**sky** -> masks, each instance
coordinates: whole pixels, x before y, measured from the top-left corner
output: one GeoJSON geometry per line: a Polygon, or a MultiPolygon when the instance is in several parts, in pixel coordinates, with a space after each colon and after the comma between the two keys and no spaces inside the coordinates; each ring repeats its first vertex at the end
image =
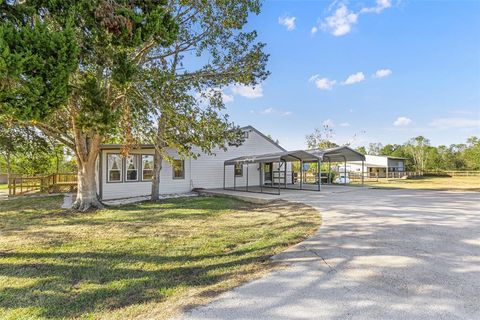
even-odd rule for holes
{"type": "Polygon", "coordinates": [[[336,132],[332,140],[340,144],[350,143],[354,146],[368,145],[368,143],[405,143],[409,138],[419,135],[427,137],[433,145],[464,143],[469,136],[480,136],[480,1],[409,1],[405,0],[341,1],[269,1],[264,2],[260,15],[250,17],[246,30],[257,30],[259,41],[266,43],[266,50],[270,55],[267,69],[272,73],[267,80],[254,88],[238,86],[224,89],[224,99],[230,119],[240,126],[252,125],[264,133],[273,136],[284,147],[291,150],[306,148],[305,136],[326,123],[336,132]]]}

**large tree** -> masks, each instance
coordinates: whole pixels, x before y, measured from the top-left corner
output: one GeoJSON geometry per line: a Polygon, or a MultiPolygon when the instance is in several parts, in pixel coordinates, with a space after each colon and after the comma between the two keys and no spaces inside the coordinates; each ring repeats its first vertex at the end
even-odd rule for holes
{"type": "Polygon", "coordinates": [[[480,170],[480,138],[473,136],[467,140],[467,147],[464,152],[464,156],[467,168],[470,170],[480,170]]]}
{"type": "Polygon", "coordinates": [[[147,111],[144,118],[140,123],[144,125],[147,120],[151,120],[151,131],[146,134],[155,145],[154,168],[154,177],[152,183],[152,200],[158,199],[159,195],[160,174],[164,160],[170,160],[167,150],[174,149],[183,157],[191,156],[196,158],[201,152],[211,153],[218,149],[225,149],[230,144],[238,144],[242,142],[243,136],[238,127],[232,123],[224,113],[223,90],[232,85],[256,86],[267,77],[266,64],[268,56],[263,52],[264,44],[256,41],[256,31],[243,31],[249,14],[258,14],[260,9],[260,0],[247,0],[229,1],[217,0],[205,1],[201,0],[183,1],[171,0],[167,6],[178,26],[178,36],[170,46],[154,50],[143,58],[144,62],[156,66],[144,79],[143,98],[147,111]]]}
{"type": "Polygon", "coordinates": [[[321,128],[315,128],[313,133],[306,136],[306,142],[308,149],[326,149],[336,147],[340,146],[339,145],[331,141],[333,139],[334,133],[333,127],[326,123],[324,123],[321,128]]]}
{"type": "Polygon", "coordinates": [[[149,53],[171,44],[176,35],[176,25],[166,9],[166,1],[89,0],[71,1],[64,0],[10,1],[0,0],[0,114],[8,114],[18,120],[31,123],[48,135],[74,150],[78,166],[78,192],[74,206],[81,211],[102,206],[98,200],[95,179],[95,164],[101,143],[108,136],[116,133],[128,138],[131,134],[127,125],[136,112],[134,108],[141,96],[136,85],[144,79],[143,74],[149,71],[157,58],[150,56],[148,62],[144,59],[149,53]],[[117,132],[121,126],[126,132],[117,132]]]}
{"type": "Polygon", "coordinates": [[[405,147],[406,151],[409,153],[413,160],[414,166],[416,170],[420,171],[424,171],[426,166],[428,148],[430,145],[430,141],[422,136],[418,136],[410,139],[406,142],[405,147]]]}

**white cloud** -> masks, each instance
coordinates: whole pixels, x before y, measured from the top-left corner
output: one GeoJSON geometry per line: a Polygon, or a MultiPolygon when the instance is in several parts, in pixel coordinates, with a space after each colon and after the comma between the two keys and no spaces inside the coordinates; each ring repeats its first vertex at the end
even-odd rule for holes
{"type": "Polygon", "coordinates": [[[263,88],[261,84],[254,86],[236,85],[232,86],[231,89],[232,93],[238,95],[242,96],[249,99],[254,99],[259,98],[263,96],[263,88]]]}
{"type": "Polygon", "coordinates": [[[216,93],[220,93],[223,101],[223,103],[229,103],[234,101],[234,99],[233,95],[229,95],[224,92],[223,89],[217,88],[210,88],[201,93],[197,93],[197,98],[201,100],[205,104],[209,98],[213,97],[216,93]]]}
{"type": "Polygon", "coordinates": [[[381,78],[386,77],[392,74],[392,71],[389,69],[378,69],[373,76],[376,78],[381,78]]]}
{"type": "Polygon", "coordinates": [[[318,32],[318,28],[315,26],[311,28],[311,34],[313,35],[317,33],[318,32]]]}
{"type": "Polygon", "coordinates": [[[462,118],[436,118],[438,119],[433,119],[430,124],[430,126],[440,129],[461,128],[472,128],[476,127],[480,130],[480,119],[462,118]]]}
{"type": "Polygon", "coordinates": [[[350,123],[346,122],[340,123],[340,126],[343,127],[349,127],[350,125],[350,123]]]}
{"type": "Polygon", "coordinates": [[[294,30],[296,26],[295,21],[296,21],[296,17],[287,16],[283,16],[278,18],[278,23],[286,27],[288,31],[290,31],[294,30]]]}
{"type": "Polygon", "coordinates": [[[343,84],[347,85],[356,83],[361,82],[365,80],[365,76],[364,76],[363,72],[358,72],[349,76],[348,77],[343,83],[343,84]]]}
{"type": "Polygon", "coordinates": [[[269,114],[273,112],[274,110],[274,109],[270,107],[271,108],[267,108],[261,111],[262,114],[269,114]]]}
{"type": "MultiPolygon", "coordinates": [[[[358,21],[361,14],[371,13],[375,13],[379,14],[384,10],[392,6],[391,0],[377,0],[375,6],[371,7],[366,7],[362,8],[357,12],[350,11],[347,6],[343,3],[339,4],[333,14],[325,18],[321,25],[322,30],[330,33],[335,36],[342,36],[347,34],[351,32],[352,28],[358,21]]],[[[338,2],[334,1],[330,8],[334,6],[338,2]]]]}
{"type": "Polygon", "coordinates": [[[323,121],[322,125],[325,126],[329,126],[327,127],[331,128],[335,127],[335,125],[332,119],[328,119],[324,121],[323,121]]]}
{"type": "Polygon", "coordinates": [[[351,31],[352,25],[356,24],[358,19],[358,15],[350,11],[345,4],[342,4],[336,9],[334,14],[330,16],[325,18],[325,20],[321,25],[323,29],[329,32],[335,36],[341,36],[347,34],[351,31]]]}
{"type": "Polygon", "coordinates": [[[366,7],[361,9],[360,12],[361,13],[377,13],[377,14],[388,8],[392,7],[391,0],[377,0],[376,2],[376,6],[372,7],[366,7]]]}
{"type": "MultiPolygon", "coordinates": [[[[267,115],[271,115],[288,116],[292,114],[292,112],[290,111],[283,111],[272,107],[268,107],[258,112],[258,114],[267,115]]],[[[251,113],[255,113],[252,109],[250,112],[251,113]]]]}
{"type": "Polygon", "coordinates": [[[232,101],[234,101],[234,99],[233,95],[229,95],[225,93],[222,90],[222,98],[224,103],[234,102],[232,101]]]}
{"type": "Polygon", "coordinates": [[[399,117],[394,121],[393,125],[398,127],[399,126],[407,126],[413,121],[409,118],[405,117],[401,116],[403,117],[399,117]]]}
{"type": "Polygon", "coordinates": [[[336,81],[335,80],[331,80],[327,78],[319,78],[321,77],[317,74],[310,77],[309,81],[312,82],[314,82],[318,89],[323,90],[331,90],[332,88],[336,83],[336,81]]]}

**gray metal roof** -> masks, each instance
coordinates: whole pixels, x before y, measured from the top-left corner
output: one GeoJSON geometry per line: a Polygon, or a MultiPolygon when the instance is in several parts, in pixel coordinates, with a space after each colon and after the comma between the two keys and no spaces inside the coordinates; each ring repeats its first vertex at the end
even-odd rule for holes
{"type": "Polygon", "coordinates": [[[239,157],[224,161],[225,165],[230,165],[242,163],[261,163],[281,161],[288,161],[286,162],[294,161],[315,162],[319,160],[323,162],[327,161],[332,162],[355,161],[365,161],[365,156],[362,154],[346,146],[331,148],[322,150],[318,149],[310,150],[301,150],[272,153],[239,157]]]}
{"type": "Polygon", "coordinates": [[[289,162],[294,161],[299,161],[301,160],[305,162],[311,161],[314,162],[321,159],[309,152],[302,150],[298,150],[296,151],[288,151],[273,153],[269,153],[265,154],[257,155],[244,156],[224,161],[224,165],[231,165],[243,163],[261,163],[281,161],[285,161],[289,162]]]}
{"type": "Polygon", "coordinates": [[[365,156],[361,153],[347,146],[338,147],[326,149],[318,149],[308,150],[308,152],[322,159],[322,161],[338,162],[349,161],[365,161],[365,156]]]}

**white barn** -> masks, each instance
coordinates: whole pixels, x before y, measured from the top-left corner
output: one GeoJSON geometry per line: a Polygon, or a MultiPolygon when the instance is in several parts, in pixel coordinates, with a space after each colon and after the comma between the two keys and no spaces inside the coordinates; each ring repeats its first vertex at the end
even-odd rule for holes
{"type": "MultiPolygon", "coordinates": [[[[363,172],[382,178],[392,175],[392,172],[398,173],[402,173],[406,171],[405,166],[405,158],[398,157],[386,156],[365,155],[365,161],[363,164],[363,172]]],[[[362,172],[362,163],[358,161],[352,161],[347,164],[347,172],[362,172]]]]}
{"type": "MultiPolygon", "coordinates": [[[[218,149],[213,151],[213,155],[202,154],[197,159],[189,158],[181,159],[175,150],[169,150],[168,154],[174,159],[173,164],[165,160],[162,165],[160,181],[160,193],[165,194],[189,192],[195,188],[224,188],[224,176],[226,180],[225,183],[231,185],[234,178],[238,184],[245,184],[247,172],[243,172],[243,166],[223,166],[226,160],[247,155],[253,155],[286,151],[285,149],[252,126],[242,127],[246,138],[243,144],[239,146],[231,146],[225,151],[218,149]]],[[[121,145],[102,145],[97,168],[97,187],[100,199],[106,200],[149,195],[151,191],[151,181],[153,170],[153,160],[154,150],[153,145],[143,145],[139,148],[131,151],[127,157],[122,157],[120,153],[121,145]]],[[[260,170],[249,170],[248,175],[249,184],[260,183],[260,170]]]]}

